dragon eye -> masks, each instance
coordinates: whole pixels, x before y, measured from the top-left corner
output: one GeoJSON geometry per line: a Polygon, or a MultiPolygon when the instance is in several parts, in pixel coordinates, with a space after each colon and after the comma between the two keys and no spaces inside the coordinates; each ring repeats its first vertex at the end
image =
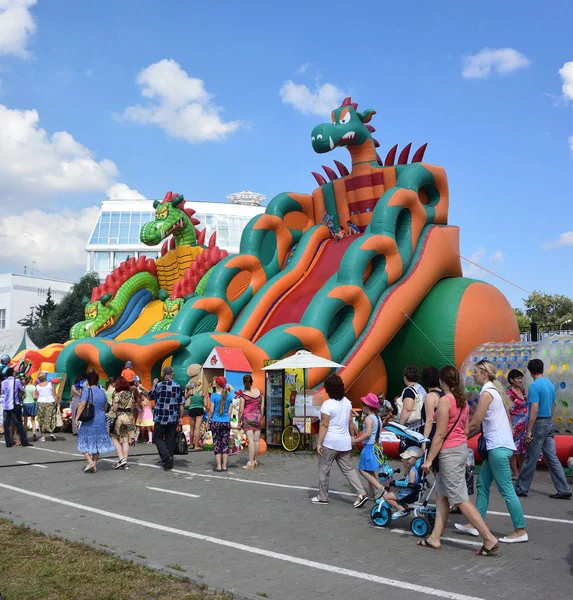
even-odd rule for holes
{"type": "Polygon", "coordinates": [[[351,117],[350,112],[348,112],[340,119],[340,123],[342,124],[346,124],[347,123],[351,120],[351,117]]]}

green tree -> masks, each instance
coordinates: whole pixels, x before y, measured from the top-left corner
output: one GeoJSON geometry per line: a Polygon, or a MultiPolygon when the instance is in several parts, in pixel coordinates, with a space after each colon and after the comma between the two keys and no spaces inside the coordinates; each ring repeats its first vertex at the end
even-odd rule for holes
{"type": "Polygon", "coordinates": [[[529,319],[537,324],[540,329],[555,330],[559,330],[564,323],[569,319],[573,319],[573,300],[561,294],[551,294],[535,291],[527,298],[524,301],[526,309],[525,313],[529,319]]]}
{"type": "Polygon", "coordinates": [[[94,288],[100,285],[99,275],[92,272],[84,275],[79,282],[75,284],[69,292],[56,307],[52,316],[50,339],[47,343],[62,343],[70,339],[69,334],[70,328],[76,323],[85,319],[85,308],[83,302],[84,297],[90,298],[94,288]]]}
{"type": "Polygon", "coordinates": [[[50,287],[47,292],[45,303],[31,308],[31,312],[25,317],[17,322],[27,328],[28,334],[34,343],[40,347],[46,345],[45,341],[51,329],[52,316],[56,307],[56,305],[52,298],[50,287]]]}
{"type": "Polygon", "coordinates": [[[521,333],[530,332],[531,320],[529,317],[524,314],[523,310],[518,308],[514,308],[513,311],[517,321],[521,333]]]}
{"type": "Polygon", "coordinates": [[[19,322],[28,328],[28,334],[33,342],[40,348],[52,343],[63,343],[69,339],[69,331],[71,326],[85,318],[84,305],[82,301],[84,296],[91,297],[92,290],[100,284],[99,278],[96,273],[87,273],[72,288],[59,304],[55,304],[51,297],[51,291],[49,290],[44,304],[34,308],[30,314],[19,322]]]}

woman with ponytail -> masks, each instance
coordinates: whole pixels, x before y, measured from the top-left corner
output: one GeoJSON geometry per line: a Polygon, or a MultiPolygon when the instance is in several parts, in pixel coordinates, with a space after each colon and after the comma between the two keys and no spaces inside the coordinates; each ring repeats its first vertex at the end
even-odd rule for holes
{"type": "MultiPolygon", "coordinates": [[[[490,488],[494,480],[506,504],[515,529],[513,533],[498,540],[504,543],[519,543],[529,541],[522,508],[512,483],[512,475],[510,462],[516,448],[508,413],[510,403],[501,384],[496,378],[496,368],[489,360],[481,360],[474,366],[474,381],[482,387],[477,407],[469,428],[470,438],[481,430],[488,456],[483,460],[477,482],[477,508],[482,517],[486,517],[489,501],[490,488]]],[[[469,535],[477,535],[475,528],[470,525],[455,525],[458,530],[469,535]]]]}
{"type": "Polygon", "coordinates": [[[475,553],[479,556],[489,556],[499,549],[498,541],[489,530],[480,514],[469,500],[466,483],[465,472],[467,453],[467,433],[469,422],[469,408],[460,385],[459,373],[454,366],[446,366],[440,370],[440,383],[445,395],[439,399],[437,412],[436,429],[428,455],[422,467],[428,474],[432,469],[436,474],[436,520],[432,534],[417,544],[423,547],[437,549],[441,548],[440,538],[448,519],[450,511],[450,504],[456,505],[476,530],[476,534],[483,537],[483,546],[475,553]]]}
{"type": "Polygon", "coordinates": [[[230,452],[229,446],[230,424],[230,411],[232,403],[232,398],[228,391],[226,378],[223,376],[216,376],[213,381],[215,385],[215,392],[210,395],[209,420],[213,438],[213,445],[216,462],[216,466],[213,470],[217,472],[227,471],[227,463],[230,452]]]}

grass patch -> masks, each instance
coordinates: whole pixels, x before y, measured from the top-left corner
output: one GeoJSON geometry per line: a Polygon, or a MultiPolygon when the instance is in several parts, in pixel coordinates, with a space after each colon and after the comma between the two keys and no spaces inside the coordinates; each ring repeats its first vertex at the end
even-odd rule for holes
{"type": "Polygon", "coordinates": [[[182,572],[186,572],[186,568],[185,570],[181,565],[177,564],[169,564],[165,566],[171,569],[182,572]]]}
{"type": "MultiPolygon", "coordinates": [[[[204,585],[198,586],[182,578],[165,575],[143,566],[119,558],[81,543],[72,542],[55,537],[50,537],[21,525],[16,525],[5,519],[0,519],[0,548],[7,550],[0,553],[0,593],[9,600],[84,600],[231,600],[231,595],[209,592],[204,585]]],[[[170,565],[178,570],[184,571],[180,565],[170,565]]]]}

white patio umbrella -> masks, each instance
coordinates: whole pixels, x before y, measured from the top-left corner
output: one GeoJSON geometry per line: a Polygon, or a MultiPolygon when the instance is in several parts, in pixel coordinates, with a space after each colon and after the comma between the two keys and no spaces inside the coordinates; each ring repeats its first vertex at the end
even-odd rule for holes
{"type": "Polygon", "coordinates": [[[304,369],[313,368],[334,368],[343,367],[344,365],[334,362],[319,356],[315,355],[308,351],[304,350],[299,350],[293,355],[285,359],[276,362],[262,369],[263,370],[272,370],[295,369],[300,368],[304,369]]]}
{"type": "Polygon", "coordinates": [[[334,368],[343,367],[344,365],[335,362],[313,354],[306,350],[299,350],[293,355],[285,359],[276,362],[262,369],[265,370],[304,369],[303,377],[304,399],[304,427],[303,429],[306,440],[306,427],[307,423],[306,410],[306,383],[307,379],[306,374],[307,369],[312,368],[334,368]]]}

